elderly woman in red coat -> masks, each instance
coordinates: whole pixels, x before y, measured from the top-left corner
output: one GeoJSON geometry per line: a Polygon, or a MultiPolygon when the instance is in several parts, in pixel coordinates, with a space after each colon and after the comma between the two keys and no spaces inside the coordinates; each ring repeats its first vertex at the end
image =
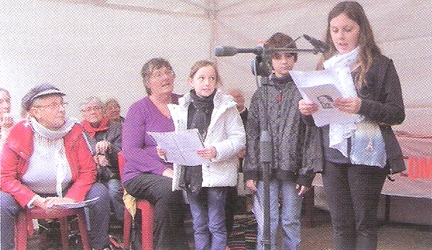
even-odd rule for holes
{"type": "Polygon", "coordinates": [[[46,210],[56,209],[56,204],[76,202],[99,197],[95,203],[89,205],[90,240],[93,249],[109,249],[108,227],[109,229],[109,200],[107,189],[101,183],[95,183],[96,175],[96,167],[89,150],[82,135],[82,129],[75,119],[66,116],[65,108],[64,95],[60,90],[49,84],[43,84],[34,88],[23,98],[22,107],[29,114],[29,119],[16,124],[11,130],[3,148],[1,160],[1,188],[0,195],[1,207],[0,211],[1,229],[1,243],[2,249],[14,249],[14,221],[19,211],[24,208],[39,207],[46,210]]]}

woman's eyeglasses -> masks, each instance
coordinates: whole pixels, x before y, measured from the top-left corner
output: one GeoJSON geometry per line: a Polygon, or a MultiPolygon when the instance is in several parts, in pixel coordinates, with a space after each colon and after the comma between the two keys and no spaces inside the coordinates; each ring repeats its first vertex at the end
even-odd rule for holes
{"type": "Polygon", "coordinates": [[[35,108],[47,108],[52,110],[57,109],[61,107],[63,107],[63,108],[67,105],[69,104],[66,102],[54,102],[46,105],[44,105],[32,106],[35,108]]]}

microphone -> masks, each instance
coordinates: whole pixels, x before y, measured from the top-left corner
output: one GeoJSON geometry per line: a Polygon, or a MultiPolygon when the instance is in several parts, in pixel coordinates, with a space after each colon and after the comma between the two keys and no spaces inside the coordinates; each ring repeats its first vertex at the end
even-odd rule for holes
{"type": "Polygon", "coordinates": [[[215,55],[215,56],[220,57],[229,56],[233,56],[237,54],[238,53],[253,53],[257,55],[259,55],[262,53],[263,49],[263,47],[262,46],[258,46],[255,48],[237,48],[230,46],[217,46],[214,51],[215,55]]]}
{"type": "Polygon", "coordinates": [[[305,34],[304,33],[303,37],[310,42],[317,51],[323,53],[327,52],[330,48],[330,46],[326,43],[320,40],[318,40],[305,34]]]}

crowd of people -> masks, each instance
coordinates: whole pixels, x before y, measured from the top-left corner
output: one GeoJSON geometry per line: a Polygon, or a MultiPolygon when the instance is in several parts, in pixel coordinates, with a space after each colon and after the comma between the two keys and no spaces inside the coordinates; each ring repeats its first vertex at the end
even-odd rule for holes
{"type": "MultiPolygon", "coordinates": [[[[17,121],[11,117],[11,96],[7,89],[0,88],[1,236],[2,249],[14,249],[14,222],[19,210],[39,207],[48,211],[59,208],[55,205],[100,197],[87,207],[90,242],[93,249],[110,249],[109,224],[115,222],[122,223],[125,209],[123,198],[124,193],[139,199],[148,200],[154,207],[153,247],[159,250],[189,249],[184,221],[186,212],[190,211],[192,217],[195,250],[226,250],[228,237],[232,230],[237,198],[238,172],[244,173],[245,186],[251,195],[250,205],[258,223],[257,249],[276,249],[278,226],[281,230],[281,249],[300,249],[301,237],[300,215],[303,196],[311,186],[316,173],[321,172],[332,222],[335,250],[377,249],[377,215],[379,196],[387,174],[404,171],[402,152],[390,126],[402,123],[405,117],[400,82],[392,60],[383,55],[375,42],[371,26],[361,5],[354,1],[344,1],[335,5],[328,15],[325,41],[330,48],[318,62],[317,70],[336,70],[342,86],[355,89],[356,96],[335,99],[332,105],[340,111],[358,116],[357,122],[316,126],[313,117],[319,110],[319,105],[303,98],[290,74],[299,58],[297,53],[280,51],[272,53],[270,63],[272,70],[267,84],[260,86],[252,96],[249,108],[245,108],[245,97],[239,88],[225,93],[216,63],[206,60],[197,61],[191,68],[187,81],[190,91],[182,95],[174,93],[175,72],[169,61],[163,58],[152,58],[143,65],[141,74],[146,96],[131,105],[123,118],[119,103],[114,97],[105,101],[93,96],[84,99],[79,106],[82,116],[80,121],[66,114],[65,93],[53,85],[41,84],[31,89],[22,99],[23,120],[17,121]],[[202,165],[186,166],[166,161],[166,150],[158,146],[147,132],[168,132],[197,129],[204,146],[195,153],[206,161],[202,165]],[[264,209],[265,184],[263,178],[268,169],[270,218],[270,238],[266,239],[264,209]],[[270,146],[264,152],[261,144],[264,130],[269,132],[270,146]],[[125,156],[124,172],[119,172],[118,154],[121,150],[125,156]],[[270,153],[269,161],[263,160],[263,153],[270,153]]],[[[294,40],[288,35],[277,31],[265,42],[268,48],[297,48],[294,40]]]]}

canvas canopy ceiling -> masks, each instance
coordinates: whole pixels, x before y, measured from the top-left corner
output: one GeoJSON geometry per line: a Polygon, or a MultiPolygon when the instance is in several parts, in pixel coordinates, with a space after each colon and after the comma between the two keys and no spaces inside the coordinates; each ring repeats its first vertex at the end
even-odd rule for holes
{"type": "MultiPolygon", "coordinates": [[[[145,95],[139,72],[144,62],[153,57],[165,57],[172,63],[176,73],[176,92],[181,93],[188,91],[186,80],[190,68],[195,61],[203,59],[213,59],[217,61],[223,80],[225,89],[238,88],[243,89],[249,101],[257,86],[250,67],[254,54],[241,54],[231,57],[214,57],[213,49],[218,45],[228,45],[240,48],[254,48],[259,40],[265,40],[276,32],[283,32],[295,38],[305,34],[318,38],[323,38],[328,11],[339,1],[303,0],[277,1],[215,0],[167,0],[163,1],[141,0],[13,0],[0,0],[1,31],[0,50],[0,85],[11,90],[15,114],[19,113],[19,99],[34,85],[46,82],[56,85],[68,94],[69,105],[68,113],[79,118],[79,100],[89,96],[98,96],[104,99],[114,96],[119,99],[125,113],[129,105],[145,95]]],[[[396,127],[412,133],[432,135],[431,117],[432,113],[432,83],[431,79],[432,47],[432,25],[430,21],[432,14],[432,0],[416,1],[407,0],[391,1],[380,1],[365,0],[359,1],[363,6],[373,27],[375,38],[385,55],[393,59],[401,80],[408,117],[402,126],[396,127]]],[[[295,70],[313,70],[320,55],[301,53],[295,70]]],[[[313,48],[305,39],[299,39],[296,45],[300,48],[313,48]]]]}

